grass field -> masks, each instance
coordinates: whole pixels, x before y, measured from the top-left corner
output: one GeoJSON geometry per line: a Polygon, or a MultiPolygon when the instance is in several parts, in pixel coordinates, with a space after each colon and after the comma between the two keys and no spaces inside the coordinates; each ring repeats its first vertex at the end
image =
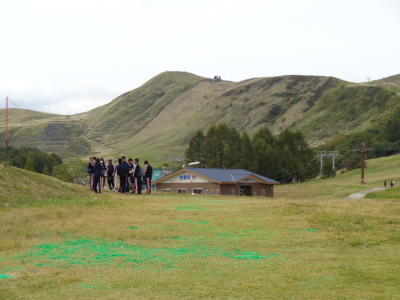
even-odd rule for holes
{"type": "Polygon", "coordinates": [[[160,194],[136,196],[132,195],[120,195],[109,192],[99,195],[89,192],[88,188],[69,185],[51,180],[46,177],[11,168],[7,170],[9,174],[0,178],[7,196],[0,196],[0,299],[324,299],[400,299],[399,272],[400,220],[399,187],[369,194],[363,200],[344,200],[348,195],[359,191],[382,186],[384,179],[399,181],[399,156],[368,161],[366,173],[367,185],[359,185],[359,170],[340,175],[331,180],[314,180],[304,183],[276,187],[274,198],[160,194]],[[35,182],[35,195],[28,197],[29,191],[18,192],[18,187],[30,189],[31,181],[35,182]],[[24,185],[18,182],[18,174],[24,175],[24,185]],[[58,183],[62,191],[61,195],[56,192],[58,183]],[[5,181],[9,176],[13,178],[12,182],[5,181]]]}

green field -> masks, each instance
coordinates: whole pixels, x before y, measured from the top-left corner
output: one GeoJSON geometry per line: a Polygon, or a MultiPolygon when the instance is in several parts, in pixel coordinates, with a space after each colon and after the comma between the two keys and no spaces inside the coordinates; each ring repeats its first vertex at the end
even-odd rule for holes
{"type": "Polygon", "coordinates": [[[132,195],[120,195],[110,192],[99,195],[89,192],[88,188],[70,185],[43,176],[8,167],[0,177],[3,193],[0,197],[0,299],[326,299],[400,299],[399,263],[400,229],[400,187],[369,194],[365,199],[353,200],[344,199],[350,194],[376,187],[382,187],[383,180],[394,180],[399,183],[399,155],[369,161],[366,173],[367,186],[359,184],[359,169],[328,180],[313,180],[309,182],[276,187],[274,198],[160,194],[136,196],[132,195]]]}

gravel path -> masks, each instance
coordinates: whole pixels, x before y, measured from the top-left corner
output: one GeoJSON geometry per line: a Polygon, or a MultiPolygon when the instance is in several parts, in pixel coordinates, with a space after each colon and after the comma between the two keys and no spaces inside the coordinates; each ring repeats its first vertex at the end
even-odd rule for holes
{"type": "Polygon", "coordinates": [[[353,194],[352,194],[348,197],[344,199],[352,200],[359,199],[363,198],[367,193],[368,193],[380,190],[384,190],[388,188],[387,187],[385,188],[376,188],[360,192],[353,194]]]}

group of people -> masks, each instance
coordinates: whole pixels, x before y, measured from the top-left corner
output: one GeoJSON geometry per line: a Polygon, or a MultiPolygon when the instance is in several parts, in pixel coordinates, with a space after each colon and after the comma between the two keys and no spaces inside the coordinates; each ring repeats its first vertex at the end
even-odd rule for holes
{"type": "MultiPolygon", "coordinates": [[[[390,181],[390,187],[393,188],[394,186],[394,180],[390,181]]],[[[385,179],[384,181],[384,187],[388,186],[387,185],[387,183],[385,179]]]]}
{"type": "Polygon", "coordinates": [[[87,167],[87,171],[90,175],[90,189],[97,193],[102,193],[105,185],[105,177],[107,177],[107,181],[110,191],[116,191],[122,194],[129,194],[131,189],[133,194],[141,194],[143,183],[146,187],[146,194],[151,194],[151,182],[153,171],[152,167],[146,159],[144,162],[145,166],[144,170],[140,167],[138,158],[133,159],[129,158],[127,161],[126,155],[118,159],[118,164],[114,166],[112,159],[108,159],[108,165],[106,165],[104,159],[102,158],[91,157],[87,167]],[[116,186],[116,178],[119,179],[119,187],[116,186]]]}

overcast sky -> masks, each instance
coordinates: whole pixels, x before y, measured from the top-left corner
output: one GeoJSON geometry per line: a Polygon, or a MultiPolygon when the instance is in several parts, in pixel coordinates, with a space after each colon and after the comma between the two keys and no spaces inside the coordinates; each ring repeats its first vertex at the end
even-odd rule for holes
{"type": "Polygon", "coordinates": [[[74,114],[92,109],[109,102],[122,93],[136,88],[163,71],[185,71],[206,77],[218,75],[227,80],[238,81],[256,77],[267,77],[291,74],[332,76],[354,82],[365,82],[369,76],[372,81],[400,73],[400,0],[185,0],[0,0],[0,94],[2,98],[0,108],[5,108],[6,95],[21,108],[61,114],[74,114]]]}

